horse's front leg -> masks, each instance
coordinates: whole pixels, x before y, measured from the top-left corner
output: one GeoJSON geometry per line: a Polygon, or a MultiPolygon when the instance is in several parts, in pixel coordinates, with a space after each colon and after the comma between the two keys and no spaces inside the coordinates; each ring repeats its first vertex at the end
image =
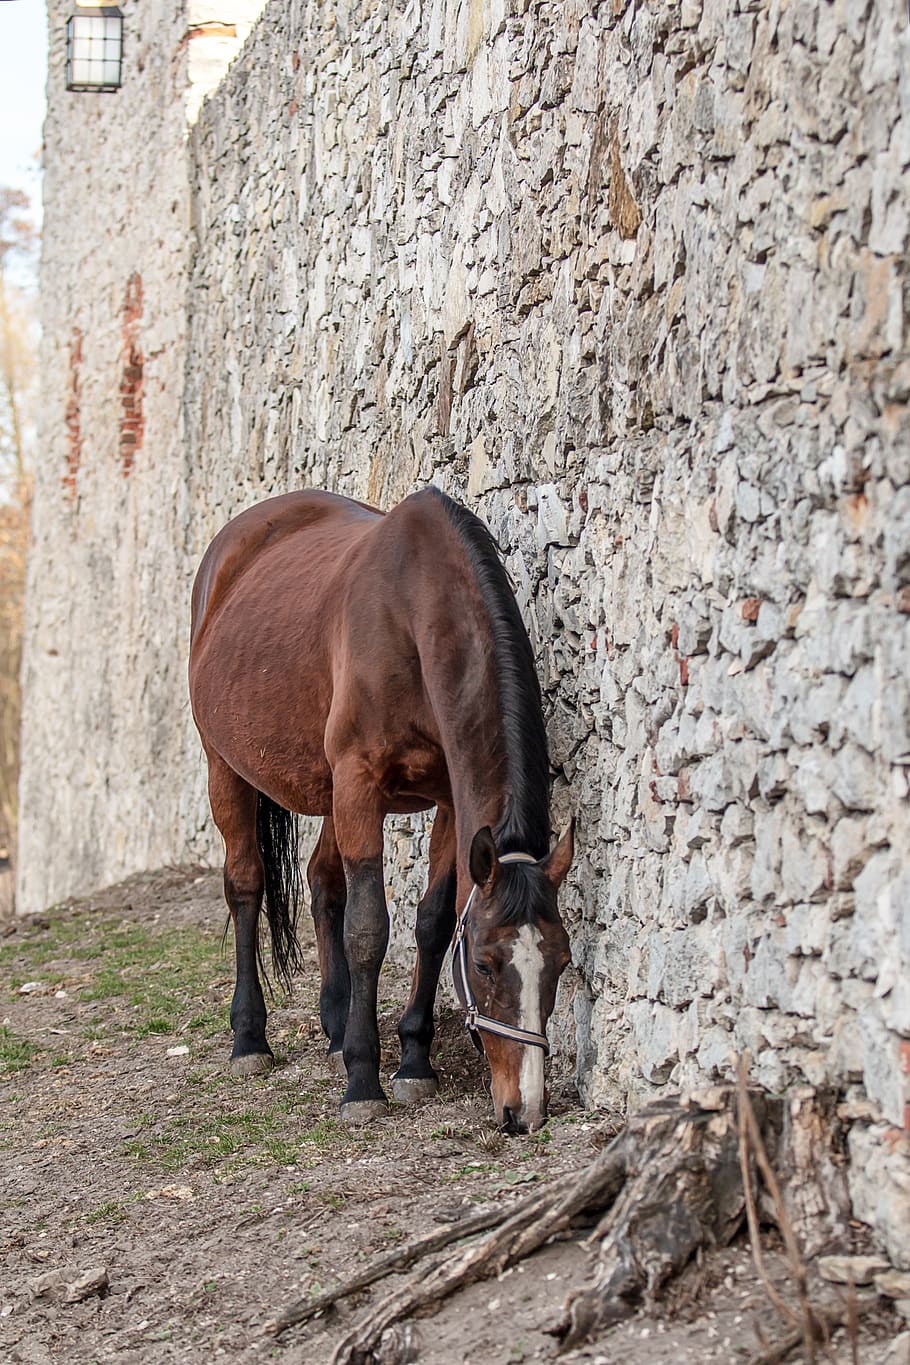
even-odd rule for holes
{"type": "Polygon", "coordinates": [[[341,1119],[352,1124],[363,1124],[388,1113],[388,1102],[379,1080],[380,1049],[377,1016],[378,979],[389,939],[389,919],[386,905],[382,861],[382,813],[376,792],[358,781],[359,774],[339,768],[334,773],[334,831],[344,867],[347,893],[343,940],[350,981],[350,1002],[344,1038],[343,1055],[348,1081],[341,1105],[341,1119]]]}
{"type": "Polygon", "coordinates": [[[341,1074],[344,1069],[342,1052],[350,1002],[350,977],[344,946],[344,921],[346,898],[345,872],[337,845],[332,817],[326,817],[316,846],[307,869],[321,978],[320,1015],[323,1030],[328,1040],[328,1055],[341,1074]]]}
{"type": "Polygon", "coordinates": [[[409,1000],[398,1027],[401,1044],[401,1064],[391,1082],[393,1098],[406,1103],[434,1096],[438,1088],[438,1076],[430,1061],[430,1052],[434,1036],[433,1012],[441,967],[454,932],[456,891],[454,815],[447,807],[440,807],[435,818],[430,843],[430,864],[428,888],[418,907],[416,922],[417,955],[409,1000]]]}
{"type": "Polygon", "coordinates": [[[264,870],[256,838],[256,812],[258,793],[215,754],[208,754],[209,794],[214,819],[225,841],[224,890],[234,927],[236,958],[236,979],[230,1014],[234,1040],[231,1056],[231,1071],[237,1075],[250,1075],[269,1069],[273,1063],[273,1056],[266,1038],[266,1008],[257,968],[258,924],[264,886],[264,870]]]}

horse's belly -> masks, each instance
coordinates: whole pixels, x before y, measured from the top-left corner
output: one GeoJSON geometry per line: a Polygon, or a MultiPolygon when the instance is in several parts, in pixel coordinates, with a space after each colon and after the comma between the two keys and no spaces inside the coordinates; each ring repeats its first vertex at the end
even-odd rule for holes
{"type": "Polygon", "coordinates": [[[261,673],[236,669],[230,677],[215,678],[214,671],[199,667],[193,684],[194,709],[206,715],[205,726],[200,728],[206,747],[213,750],[236,772],[258,790],[286,808],[303,814],[324,815],[332,811],[332,774],[325,754],[324,741],[327,700],[311,679],[301,677],[291,693],[283,684],[277,693],[261,673]]]}
{"type": "Polygon", "coordinates": [[[264,735],[248,746],[226,737],[226,743],[214,745],[230,767],[253,786],[287,809],[306,815],[325,815],[332,812],[332,775],[323,751],[296,744],[286,737],[264,735]]]}

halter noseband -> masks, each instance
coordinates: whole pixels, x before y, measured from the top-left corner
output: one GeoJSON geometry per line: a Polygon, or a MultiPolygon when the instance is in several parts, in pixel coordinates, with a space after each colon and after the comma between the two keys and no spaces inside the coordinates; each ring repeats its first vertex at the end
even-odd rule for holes
{"type": "MultiPolygon", "coordinates": [[[[479,1036],[480,1031],[491,1033],[517,1042],[541,1048],[548,1056],[549,1044],[545,1035],[510,1025],[481,1014],[478,1010],[468,978],[467,967],[467,954],[465,942],[468,915],[478,889],[474,884],[459,919],[454,938],[453,975],[456,961],[460,967],[465,1003],[466,1014],[465,1025],[477,1050],[483,1052],[483,1046],[479,1036]]],[[[528,854],[518,852],[504,854],[498,859],[501,864],[522,863],[537,864],[538,860],[528,854]]]]}

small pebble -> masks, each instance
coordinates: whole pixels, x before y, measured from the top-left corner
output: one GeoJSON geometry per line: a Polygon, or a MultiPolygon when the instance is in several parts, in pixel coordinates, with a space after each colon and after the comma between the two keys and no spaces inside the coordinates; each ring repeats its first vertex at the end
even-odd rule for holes
{"type": "Polygon", "coordinates": [[[890,1269],[882,1273],[876,1274],[874,1278],[874,1286],[880,1296],[896,1300],[910,1299],[910,1272],[902,1272],[890,1269]]]}
{"type": "Polygon", "coordinates": [[[818,1262],[818,1270],[821,1277],[830,1283],[864,1285],[871,1283],[876,1275],[881,1275],[890,1269],[889,1263],[881,1257],[873,1256],[829,1256],[820,1258],[818,1262]]]}

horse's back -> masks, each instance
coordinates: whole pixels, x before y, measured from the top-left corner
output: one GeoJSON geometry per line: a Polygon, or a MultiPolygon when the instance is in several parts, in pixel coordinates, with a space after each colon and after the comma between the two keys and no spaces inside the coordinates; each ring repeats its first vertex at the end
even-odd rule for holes
{"type": "Polygon", "coordinates": [[[303,490],[277,496],[254,505],[240,513],[219,531],[205,552],[195,579],[192,598],[192,641],[196,638],[207,616],[214,612],[239,578],[251,569],[264,552],[275,547],[290,536],[313,531],[327,532],[341,554],[345,545],[382,517],[381,512],[360,502],[321,490],[303,490]]]}
{"type": "Polygon", "coordinates": [[[331,777],[323,746],[324,729],[332,699],[331,639],[344,563],[361,537],[382,522],[382,514],[361,504],[328,493],[298,492],[268,500],[236,516],[214,539],[201,562],[194,587],[189,675],[192,712],[208,755],[217,754],[236,773],[284,807],[310,814],[327,814],[331,808],[331,777]]]}
{"type": "Polygon", "coordinates": [[[448,795],[448,779],[436,714],[423,668],[431,666],[430,690],[445,702],[455,679],[460,693],[473,693],[483,682],[477,669],[466,668],[465,648],[485,650],[489,630],[479,622],[480,601],[440,494],[421,489],[385,515],[365,505],[327,493],[296,493],[264,502],[234,518],[214,540],[201,564],[194,591],[190,683],[193,713],[208,754],[217,753],[237,773],[280,804],[312,815],[331,810],[332,775],[342,758],[371,777],[390,810],[419,809],[448,795]]]}

